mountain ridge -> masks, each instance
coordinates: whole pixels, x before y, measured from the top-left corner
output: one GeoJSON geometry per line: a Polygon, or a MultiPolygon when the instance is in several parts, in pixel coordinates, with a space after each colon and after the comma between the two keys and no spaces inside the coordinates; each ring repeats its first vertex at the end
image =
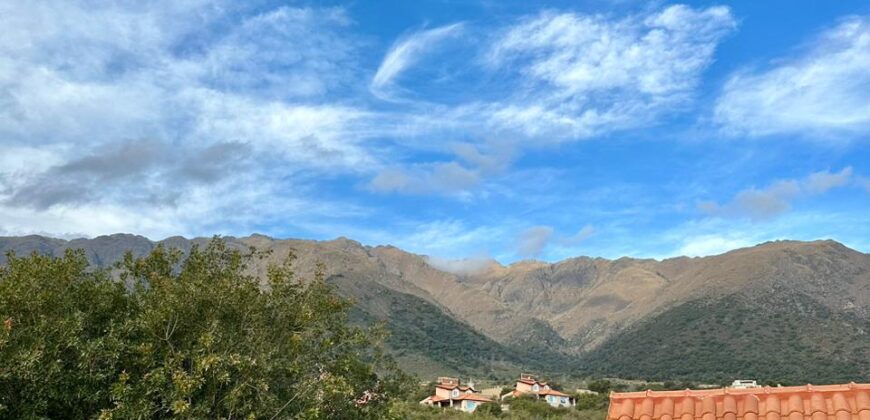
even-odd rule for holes
{"type": "MultiPolygon", "coordinates": [[[[591,371],[628,373],[623,361],[601,356],[601,349],[617,349],[616,353],[642,357],[643,352],[626,352],[624,347],[634,347],[651,338],[643,329],[662,329],[656,320],[663,319],[672,324],[679,314],[700,314],[695,324],[714,329],[715,337],[734,337],[720,319],[741,319],[741,324],[774,329],[777,346],[785,345],[778,327],[738,317],[735,307],[812,324],[838,320],[831,330],[848,336],[847,348],[870,348],[870,340],[863,332],[870,317],[870,256],[832,240],[805,241],[773,241],[712,256],[661,259],[574,257],[557,262],[523,261],[505,266],[492,260],[482,269],[456,273],[440,270],[428,256],[410,253],[393,246],[368,246],[344,237],[326,241],[276,239],[257,234],[242,238],[224,237],[229,246],[245,249],[252,247],[271,252],[269,256],[251,268],[254,274],[262,277],[268,264],[278,262],[291,252],[296,256],[296,269],[303,277],[311,274],[319,262],[325,263],[327,278],[333,279],[341,292],[357,302],[361,318],[390,322],[393,330],[410,335],[394,342],[414,348],[412,358],[428,366],[444,365],[444,361],[462,360],[465,350],[447,345],[442,356],[426,353],[434,336],[448,340],[452,337],[434,326],[450,329],[461,341],[489,348],[501,365],[519,363],[507,354],[537,354],[559,367],[584,370],[566,360],[589,360],[591,371]],[[366,290],[382,290],[391,300],[374,299],[366,290]],[[435,320],[428,330],[412,324],[435,320]],[[396,312],[389,305],[404,305],[404,312],[396,312]],[[500,351],[486,340],[505,346],[500,351]]],[[[20,254],[34,252],[58,255],[68,248],[83,248],[94,265],[105,266],[120,258],[127,249],[140,256],[160,244],[188,251],[192,245],[203,245],[211,239],[172,237],[155,242],[137,235],[119,234],[87,239],[64,240],[33,235],[25,237],[0,237],[0,254],[12,249],[20,254]]],[[[839,338],[827,337],[814,352],[840,358],[830,348],[839,338]]],[[[797,349],[814,348],[814,341],[800,336],[801,345],[787,351],[797,358],[802,354],[797,349]]],[[[803,334],[827,334],[818,330],[796,328],[803,334]]],[[[701,349],[706,348],[701,335],[691,335],[701,349]]],[[[835,366],[850,363],[848,356],[835,366]]],[[[650,370],[638,369],[638,373],[649,374],[650,370]]]]}

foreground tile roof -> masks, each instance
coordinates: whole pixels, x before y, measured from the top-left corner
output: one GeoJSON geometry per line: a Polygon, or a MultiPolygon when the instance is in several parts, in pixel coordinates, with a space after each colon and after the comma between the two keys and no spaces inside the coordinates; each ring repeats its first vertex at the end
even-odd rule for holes
{"type": "Polygon", "coordinates": [[[818,420],[870,420],[870,384],[859,384],[851,383],[840,385],[812,385],[788,387],[768,387],[743,389],[729,388],[702,390],[629,392],[625,393],[611,393],[607,420],[818,420]]]}

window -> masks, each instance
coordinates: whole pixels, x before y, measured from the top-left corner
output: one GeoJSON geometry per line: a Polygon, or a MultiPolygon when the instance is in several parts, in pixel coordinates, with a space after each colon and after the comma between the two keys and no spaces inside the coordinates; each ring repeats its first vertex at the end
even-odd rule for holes
{"type": "Polygon", "coordinates": [[[535,384],[536,385],[533,385],[532,389],[534,392],[538,392],[540,389],[539,385],[535,384]]]}
{"type": "Polygon", "coordinates": [[[561,397],[561,403],[563,404],[567,404],[568,402],[566,397],[561,397]]]}
{"type": "Polygon", "coordinates": [[[452,396],[454,397],[458,397],[460,392],[459,391],[458,389],[454,389],[452,392],[452,396]]]}
{"type": "Polygon", "coordinates": [[[467,408],[470,410],[474,410],[476,407],[476,403],[472,401],[467,401],[467,408]]]}

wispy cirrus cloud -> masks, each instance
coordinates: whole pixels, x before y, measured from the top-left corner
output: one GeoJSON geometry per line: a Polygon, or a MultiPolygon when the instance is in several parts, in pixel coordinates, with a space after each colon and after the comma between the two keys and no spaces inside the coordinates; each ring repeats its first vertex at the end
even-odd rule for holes
{"type": "MultiPolygon", "coordinates": [[[[698,254],[770,236],[747,234],[777,223],[779,237],[788,231],[785,221],[805,214],[788,210],[843,185],[860,185],[866,153],[844,144],[834,159],[828,151],[808,150],[814,165],[855,166],[855,173],[828,171],[780,182],[776,165],[753,171],[758,187],[724,195],[692,160],[721,152],[731,171],[774,159],[765,150],[737,156],[721,144],[670,143],[669,129],[684,132],[701,106],[698,93],[715,82],[707,72],[713,62],[733,60],[735,48],[718,49],[737,30],[735,11],[723,6],[629,5],[599,15],[583,4],[529,13],[529,8],[473,9],[430,16],[435,20],[452,19],[444,26],[424,26],[405,15],[373,18],[364,5],[345,8],[211,0],[135,2],[41,1],[0,1],[0,230],[9,234],[40,232],[91,235],[127,231],[151,236],[261,233],[320,238],[347,235],[371,244],[391,242],[413,251],[452,258],[493,255],[501,259],[562,257],[605,249],[608,256],[649,254],[659,232],[699,215],[692,205],[703,194],[707,228],[692,233],[689,226],[662,248],[679,244],[698,254]],[[641,144],[632,140],[637,128],[654,128],[666,138],[641,144]],[[742,234],[728,234],[733,225],[741,225],[742,234]]],[[[762,69],[740,71],[717,100],[717,122],[727,131],[747,133],[795,133],[780,112],[804,115],[796,126],[813,135],[838,125],[837,133],[860,133],[865,127],[866,18],[845,18],[796,54],[762,69]],[[772,101],[756,100],[751,91],[771,93],[772,101]]],[[[816,220],[803,219],[797,231],[823,235],[816,220]]],[[[844,198],[844,208],[862,208],[862,196],[844,198]]],[[[474,261],[440,264],[459,271],[478,262],[474,261]]],[[[843,215],[840,231],[857,232],[843,215]]],[[[700,137],[722,136],[714,129],[700,137]]]]}
{"type": "Polygon", "coordinates": [[[728,7],[719,6],[699,10],[683,5],[673,5],[660,11],[618,19],[597,15],[550,12],[526,19],[507,29],[486,54],[487,66],[496,69],[516,69],[524,79],[525,88],[513,98],[485,106],[492,124],[511,127],[530,135],[554,135],[560,138],[586,138],[600,133],[649,124],[657,115],[677,111],[693,97],[703,70],[711,63],[716,46],[737,25],[728,7]]]}
{"type": "Polygon", "coordinates": [[[459,34],[463,31],[464,24],[460,22],[435,28],[422,30],[412,33],[396,41],[387,53],[380,65],[370,84],[370,91],[376,96],[382,99],[392,99],[395,88],[395,79],[399,77],[403,71],[412,65],[424,54],[435,45],[459,34]]]}
{"type": "MultiPolygon", "coordinates": [[[[397,41],[383,61],[370,86],[376,95],[384,95],[400,73],[411,70],[416,59],[439,43],[461,31],[471,32],[487,41],[470,47],[478,59],[461,63],[464,67],[475,66],[482,80],[495,79],[502,81],[496,87],[485,83],[468,88],[473,94],[439,104],[432,98],[415,102],[412,90],[403,99],[414,103],[413,110],[402,121],[419,133],[429,133],[424,138],[453,135],[458,131],[472,138],[503,139],[499,141],[487,140],[489,149],[509,149],[514,156],[555,143],[578,140],[625,129],[653,124],[663,113],[678,112],[691,101],[703,72],[711,62],[717,44],[737,26],[728,7],[714,7],[703,9],[676,4],[659,10],[619,18],[601,15],[546,12],[516,20],[501,27],[487,28],[487,33],[468,25],[453,24],[414,33],[397,41]]],[[[368,186],[370,191],[412,194],[437,194],[467,198],[467,193],[506,168],[512,160],[496,155],[495,161],[474,163],[467,159],[396,164],[376,172],[368,186]],[[501,166],[499,170],[485,169],[493,164],[501,166]]],[[[443,142],[441,153],[467,154],[474,152],[449,150],[450,142],[443,142]]],[[[424,141],[424,148],[434,148],[432,141],[424,141]]]]}
{"type": "Polygon", "coordinates": [[[0,44],[0,136],[4,160],[26,162],[36,149],[43,157],[38,164],[0,166],[0,218],[9,232],[46,231],[60,227],[65,216],[71,232],[106,233],[107,228],[156,236],[212,230],[215,222],[223,231],[246,230],[292,208],[297,215],[328,204],[311,202],[295,177],[301,171],[353,172],[378,160],[359,143],[373,134],[370,112],[331,98],[355,79],[357,43],[340,32],[351,23],[343,9],[292,7],[254,8],[221,0],[189,2],[118,2],[97,7],[87,2],[48,1],[30,5],[0,1],[0,25],[5,29],[0,44]],[[86,214],[100,215],[89,222],[86,214]]]}
{"type": "Polygon", "coordinates": [[[765,69],[740,71],[731,77],[724,86],[715,106],[714,119],[726,132],[756,136],[783,134],[826,136],[851,135],[865,133],[870,125],[870,56],[870,17],[850,17],[818,35],[794,57],[779,59],[765,69]]]}

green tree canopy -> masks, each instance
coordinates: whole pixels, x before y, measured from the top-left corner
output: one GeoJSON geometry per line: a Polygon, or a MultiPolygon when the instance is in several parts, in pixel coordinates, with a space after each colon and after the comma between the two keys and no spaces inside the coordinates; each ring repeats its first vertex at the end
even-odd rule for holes
{"type": "Polygon", "coordinates": [[[81,251],[68,251],[61,259],[35,255],[24,258],[9,255],[7,267],[0,267],[0,395],[0,417],[9,418],[312,418],[390,418],[390,401],[401,394],[409,380],[381,352],[382,330],[349,327],[346,316],[350,303],[338,297],[319,274],[306,282],[295,277],[289,257],[283,265],[271,267],[264,282],[248,273],[248,262],[259,254],[230,249],[218,238],[203,249],[195,248],[183,259],[180,252],[159,247],[146,257],[135,258],[129,253],[111,276],[109,272],[90,268],[81,251]]]}

